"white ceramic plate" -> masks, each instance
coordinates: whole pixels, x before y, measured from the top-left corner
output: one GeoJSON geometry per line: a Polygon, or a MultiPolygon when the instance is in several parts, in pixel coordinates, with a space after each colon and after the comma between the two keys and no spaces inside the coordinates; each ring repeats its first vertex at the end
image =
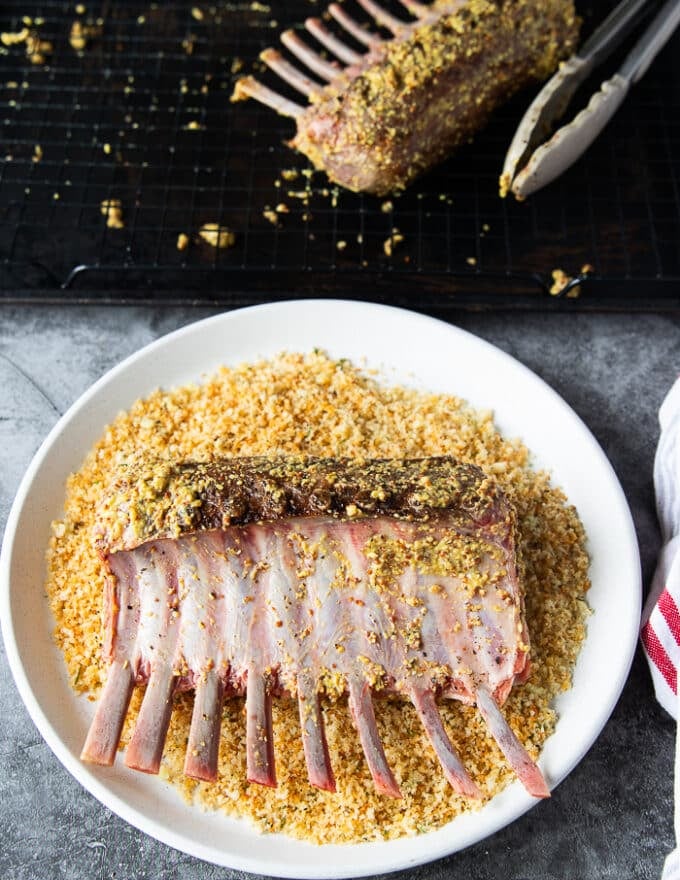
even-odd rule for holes
{"type": "Polygon", "coordinates": [[[625,683],[636,642],[640,609],[640,570],[635,532],[623,492],[602,450],[574,412],[543,382],[515,360],[480,339],[444,323],[406,311],[364,303],[324,300],[270,304],[231,312],[185,327],[142,349],[105,375],[65,414],[38,451],[20,487],[9,518],[0,565],[1,617],[7,654],[19,691],[37,727],[61,762],[98,799],[130,823],[171,846],[223,866],[280,877],[329,878],[371,875],[421,864],[463,848],[504,827],[535,803],[516,782],[477,813],[461,817],[436,832],[399,841],[319,848],[280,836],[259,834],[246,823],[188,807],[170,785],[125,768],[121,760],[111,769],[82,764],[78,759],[93,705],[73,694],[51,635],[53,624],[44,595],[44,554],[52,520],[61,514],[66,479],[117,413],[153,389],[193,381],[222,364],[236,364],[283,351],[308,351],[314,347],[381,369],[387,380],[464,397],[477,407],[492,409],[505,436],[520,436],[534,453],[536,465],[549,468],[579,512],[586,529],[592,561],[589,601],[594,611],[575,673],[574,688],[558,700],[559,722],[539,762],[552,788],[576,765],[602,729],[625,683]]]}

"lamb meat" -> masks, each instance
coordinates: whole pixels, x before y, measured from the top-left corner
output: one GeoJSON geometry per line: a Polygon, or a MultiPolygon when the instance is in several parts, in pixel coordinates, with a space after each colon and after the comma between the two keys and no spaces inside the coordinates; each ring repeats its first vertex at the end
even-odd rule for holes
{"type": "Polygon", "coordinates": [[[360,5],[392,38],[386,39],[361,25],[342,6],[332,2],[327,11],[361,51],[346,44],[318,18],[309,18],[304,25],[319,45],[338,60],[328,60],[303,41],[295,30],[285,31],[281,42],[310,72],[302,72],[277,49],[266,49],[260,57],[274,72],[309,99],[307,108],[282,96],[249,75],[238,80],[231,100],[254,98],[297,121],[297,133],[290,143],[333,181],[349,189],[382,195],[405,188],[415,177],[444,159],[457,147],[468,142],[501,103],[533,81],[546,79],[563,59],[575,50],[579,25],[571,0],[437,0],[431,5],[402,0],[412,20],[395,17],[371,0],[359,0],[360,5]]]}
{"type": "Polygon", "coordinates": [[[529,670],[529,642],[516,563],[515,512],[499,485],[474,466],[446,457],[400,460],[326,459],[294,456],[233,458],[208,463],[137,461],[123,470],[101,502],[96,545],[108,569],[105,606],[108,677],[81,755],[84,760],[107,765],[113,763],[134,685],[147,685],[125,760],[129,768],[158,773],[175,692],[193,688],[195,699],[184,771],[202,780],[216,779],[223,699],[245,694],[248,781],[276,785],[271,709],[274,697],[288,695],[298,700],[302,742],[311,785],[334,792],[335,788],[321,701],[345,694],[377,791],[399,797],[399,787],[385,757],[374,715],[373,696],[386,695],[411,701],[452,787],[471,799],[481,795],[449,740],[437,708],[437,699],[455,699],[476,706],[503,753],[527,789],[537,797],[549,795],[540,772],[499,711],[515,682],[525,680],[529,670]]]}

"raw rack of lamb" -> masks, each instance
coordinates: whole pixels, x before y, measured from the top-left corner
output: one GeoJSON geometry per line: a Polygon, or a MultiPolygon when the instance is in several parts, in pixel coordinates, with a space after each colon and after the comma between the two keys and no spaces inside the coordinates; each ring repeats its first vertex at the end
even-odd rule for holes
{"type": "Polygon", "coordinates": [[[185,765],[187,775],[204,780],[216,780],[223,699],[245,695],[248,781],[276,786],[271,709],[274,697],[296,698],[309,782],[331,792],[336,785],[324,729],[324,711],[332,711],[332,700],[345,694],[377,791],[397,798],[401,792],[385,756],[375,721],[373,698],[385,696],[411,701],[452,788],[468,798],[481,795],[453,747],[438,712],[437,700],[454,699],[476,706],[510,765],[533,796],[550,794],[540,772],[499,711],[514,684],[529,673],[529,642],[517,572],[514,510],[498,484],[478,468],[447,457],[400,460],[329,459],[304,457],[251,457],[200,463],[141,460],[125,467],[101,502],[96,545],[108,569],[105,601],[107,678],[82,754],[84,761],[112,765],[134,685],[147,685],[125,759],[127,767],[158,773],[176,691],[194,689],[195,699],[185,765]]]}

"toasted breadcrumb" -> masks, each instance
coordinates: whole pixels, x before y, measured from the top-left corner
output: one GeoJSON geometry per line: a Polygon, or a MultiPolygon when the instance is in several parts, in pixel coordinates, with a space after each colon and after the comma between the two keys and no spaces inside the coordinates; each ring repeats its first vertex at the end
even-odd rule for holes
{"type": "MultiPolygon", "coordinates": [[[[52,43],[41,39],[39,33],[35,30],[25,26],[20,31],[14,32],[4,32],[0,33],[0,41],[4,46],[9,47],[25,43],[25,50],[28,60],[35,65],[43,65],[46,61],[46,57],[52,53],[53,49],[52,43]]],[[[24,17],[24,23],[29,25],[34,24],[30,18],[24,17]]]]}
{"type": "Polygon", "coordinates": [[[29,31],[27,27],[24,27],[23,29],[17,32],[2,32],[0,35],[0,42],[7,47],[20,44],[26,41],[29,36],[29,31]]]}
{"type": "Polygon", "coordinates": [[[75,20],[72,25],[69,38],[70,45],[74,50],[79,51],[84,50],[90,40],[101,35],[102,31],[102,27],[97,25],[87,24],[83,25],[79,20],[75,20]]]}
{"type": "MultiPolygon", "coordinates": [[[[551,274],[552,280],[552,284],[549,291],[552,296],[559,296],[574,279],[562,269],[557,268],[553,270],[551,274]]],[[[566,298],[579,298],[581,291],[580,284],[576,284],[566,292],[566,298]]],[[[582,274],[588,274],[587,269],[592,267],[584,267],[581,271],[582,274]]]]}
{"type": "Polygon", "coordinates": [[[228,228],[215,223],[206,223],[199,229],[199,235],[201,239],[211,246],[218,249],[225,249],[234,245],[235,241],[235,234],[228,228]]]}
{"type": "Polygon", "coordinates": [[[396,246],[400,243],[404,241],[404,236],[395,228],[387,239],[383,242],[383,250],[386,256],[391,257],[396,246]]]}
{"type": "MultiPolygon", "coordinates": [[[[528,451],[519,440],[505,440],[496,430],[491,412],[474,411],[457,397],[391,386],[344,360],[335,361],[316,351],[305,354],[287,353],[266,361],[221,369],[200,384],[156,391],[116,417],[68,483],[63,517],[53,525],[48,554],[47,592],[56,623],[55,637],[63,652],[74,689],[93,698],[107,674],[99,654],[102,637],[101,608],[105,571],[92,545],[96,505],[113,468],[141,449],[163,458],[206,460],[222,456],[291,453],[333,456],[405,457],[450,454],[492,472],[510,496],[518,512],[527,619],[531,635],[532,676],[526,684],[514,688],[503,710],[509,723],[534,757],[556,725],[552,698],[570,687],[572,671],[584,635],[587,616],[588,562],[582,525],[561,491],[551,485],[548,474],[530,469],[528,451]]],[[[190,692],[176,697],[160,775],[200,806],[251,819],[261,831],[279,832],[320,844],[392,839],[436,829],[472,807],[446,781],[411,704],[394,699],[376,700],[376,715],[387,758],[403,791],[401,801],[376,795],[344,697],[324,704],[327,736],[339,790],[333,795],[308,785],[296,703],[282,698],[274,700],[273,717],[278,783],[276,790],[246,783],[244,700],[234,699],[224,702],[218,782],[211,784],[194,782],[182,773],[193,702],[190,692]]],[[[454,746],[488,799],[515,779],[474,708],[443,700],[440,713],[454,746]]],[[[136,688],[123,739],[126,743],[144,691],[136,688]]]]}
{"type": "Polygon", "coordinates": [[[108,228],[115,229],[123,229],[125,225],[123,219],[122,206],[120,200],[116,199],[108,199],[101,202],[100,207],[101,214],[106,217],[106,224],[108,228]]]}
{"type": "Polygon", "coordinates": [[[51,42],[41,39],[39,35],[36,31],[31,31],[26,41],[26,54],[29,61],[35,65],[42,65],[46,63],[47,57],[53,53],[53,46],[51,42]]]}
{"type": "Polygon", "coordinates": [[[186,250],[189,244],[189,236],[185,233],[180,233],[177,239],[176,246],[177,250],[182,251],[186,250]]]}

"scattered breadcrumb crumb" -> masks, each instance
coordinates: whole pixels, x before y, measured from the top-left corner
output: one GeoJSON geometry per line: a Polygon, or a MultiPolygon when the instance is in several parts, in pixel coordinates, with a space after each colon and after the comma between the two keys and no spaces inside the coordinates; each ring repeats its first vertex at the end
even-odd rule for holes
{"type": "MultiPolygon", "coordinates": [[[[567,286],[572,282],[573,278],[561,269],[557,268],[552,271],[551,275],[553,283],[549,291],[551,295],[556,296],[561,295],[567,286]]],[[[577,298],[581,293],[580,285],[576,285],[568,290],[566,294],[567,298],[577,298]]]]}
{"type": "Polygon", "coordinates": [[[182,251],[186,250],[188,246],[190,241],[189,236],[185,233],[180,233],[177,239],[176,246],[177,250],[182,251]]]}
{"type": "Polygon", "coordinates": [[[197,21],[202,21],[204,18],[204,14],[202,10],[198,7],[193,7],[191,11],[192,17],[197,21]]]}
{"type": "Polygon", "coordinates": [[[27,27],[24,27],[21,31],[15,32],[2,32],[0,35],[0,41],[4,46],[9,47],[23,43],[28,39],[30,33],[27,27]]]}
{"type": "Polygon", "coordinates": [[[239,72],[243,69],[244,63],[242,59],[238,57],[236,57],[232,60],[230,70],[233,75],[239,72]]]}
{"type": "Polygon", "coordinates": [[[225,249],[234,245],[235,241],[235,233],[228,228],[215,223],[205,223],[198,232],[201,239],[214,248],[225,249]]]}
{"type": "Polygon", "coordinates": [[[196,120],[192,120],[182,127],[186,130],[201,130],[205,128],[201,123],[196,120]]]}
{"type": "Polygon", "coordinates": [[[24,26],[19,32],[4,32],[0,33],[0,41],[4,46],[9,47],[25,43],[25,50],[28,60],[32,63],[38,65],[44,64],[46,60],[46,56],[51,54],[53,50],[52,43],[41,39],[37,31],[24,26]]]}
{"type": "Polygon", "coordinates": [[[194,50],[195,45],[197,38],[195,34],[191,34],[182,41],[181,45],[186,55],[192,55],[194,50]]]}
{"type": "Polygon", "coordinates": [[[104,145],[103,143],[103,152],[107,155],[111,154],[112,149],[110,144],[109,143],[105,143],[104,145]]]}
{"type": "Polygon", "coordinates": [[[118,199],[108,199],[101,202],[100,207],[101,214],[106,217],[106,224],[108,228],[115,229],[124,229],[124,224],[121,201],[118,199]]]}
{"type": "Polygon", "coordinates": [[[280,203],[276,205],[275,211],[280,214],[286,214],[290,212],[290,210],[286,204],[284,203],[280,203]]]}
{"type": "Polygon", "coordinates": [[[290,198],[301,200],[304,204],[308,204],[311,194],[311,190],[288,190],[286,195],[290,198]]]}
{"type": "Polygon", "coordinates": [[[336,247],[339,251],[343,251],[345,250],[347,246],[347,242],[344,240],[340,240],[336,242],[336,247]]]}
{"type": "Polygon", "coordinates": [[[81,4],[77,4],[75,7],[75,12],[80,15],[82,15],[86,13],[86,9],[85,5],[81,4]]]}
{"type": "Polygon", "coordinates": [[[477,259],[473,256],[471,256],[466,258],[466,263],[471,266],[473,266],[473,267],[477,265],[477,259]]]}
{"type": "MultiPolygon", "coordinates": [[[[558,269],[552,273],[553,280],[553,284],[551,288],[550,293],[557,296],[573,279],[565,273],[558,269]]],[[[578,298],[582,292],[580,284],[576,284],[568,290],[566,294],[566,298],[578,298]]],[[[581,266],[579,274],[585,279],[589,275],[594,273],[594,267],[590,264],[585,264],[581,266]]]]}
{"type": "Polygon", "coordinates": [[[287,182],[291,182],[299,178],[299,171],[296,169],[285,169],[281,171],[281,178],[287,182]]]}
{"type": "Polygon", "coordinates": [[[396,246],[400,243],[404,241],[404,236],[400,233],[398,229],[394,228],[390,236],[383,242],[383,250],[386,256],[391,257],[396,246]]]}
{"type": "Polygon", "coordinates": [[[40,162],[43,156],[43,151],[41,145],[37,144],[34,147],[34,152],[32,158],[32,162],[36,163],[40,162]]]}
{"type": "Polygon", "coordinates": [[[75,20],[72,25],[69,38],[70,44],[74,50],[79,51],[84,50],[90,40],[101,35],[103,29],[98,25],[83,25],[79,20],[75,20]]]}
{"type": "Polygon", "coordinates": [[[51,42],[41,39],[37,31],[31,31],[26,41],[26,55],[30,62],[35,65],[41,65],[45,64],[48,55],[51,55],[53,51],[53,46],[51,42]]]}
{"type": "Polygon", "coordinates": [[[267,220],[273,225],[277,225],[279,220],[278,214],[267,205],[262,212],[263,217],[267,220]]]}
{"type": "Polygon", "coordinates": [[[383,202],[381,205],[381,211],[384,213],[389,213],[393,211],[393,202],[388,200],[388,201],[383,202]]]}

